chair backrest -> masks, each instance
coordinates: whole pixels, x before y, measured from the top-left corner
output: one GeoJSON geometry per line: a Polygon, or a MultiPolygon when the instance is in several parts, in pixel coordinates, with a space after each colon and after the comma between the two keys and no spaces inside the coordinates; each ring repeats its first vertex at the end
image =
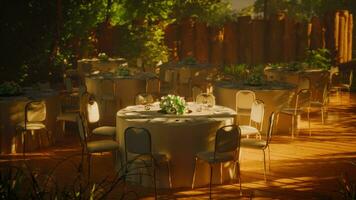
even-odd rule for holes
{"type": "Polygon", "coordinates": [[[154,101],[155,101],[153,96],[152,94],[142,93],[137,95],[136,94],[135,101],[135,105],[144,105],[154,103],[154,101]]]}
{"type": "Polygon", "coordinates": [[[186,84],[190,82],[191,80],[191,70],[188,68],[181,68],[179,71],[179,83],[182,84],[186,84]]]}
{"type": "Polygon", "coordinates": [[[210,106],[215,106],[215,96],[212,94],[204,93],[200,93],[202,94],[197,95],[196,99],[196,103],[208,104],[206,105],[210,106]]]}
{"type": "Polygon", "coordinates": [[[146,129],[145,128],[131,127],[127,127],[124,133],[125,147],[125,152],[127,153],[131,153],[144,155],[151,154],[151,136],[150,132],[146,129]]]}
{"type": "Polygon", "coordinates": [[[310,89],[310,82],[311,82],[309,78],[304,76],[300,77],[300,78],[298,82],[298,91],[302,90],[303,89],[310,89]]]}
{"type": "Polygon", "coordinates": [[[87,137],[88,129],[87,122],[85,118],[85,117],[80,114],[77,115],[77,119],[79,134],[80,142],[82,147],[86,149],[87,147],[87,137]]]}
{"type": "Polygon", "coordinates": [[[89,102],[88,100],[86,109],[87,115],[86,114],[89,123],[95,123],[99,121],[100,120],[100,116],[99,107],[97,101],[93,98],[89,98],[89,102]]]}
{"type": "Polygon", "coordinates": [[[349,76],[349,84],[348,82],[349,87],[351,87],[353,80],[353,70],[351,70],[349,76]]]}
{"type": "Polygon", "coordinates": [[[296,97],[295,108],[295,114],[299,108],[306,107],[310,107],[310,104],[312,95],[310,90],[308,89],[302,89],[297,93],[296,97]]]}
{"type": "Polygon", "coordinates": [[[193,86],[192,89],[192,95],[193,101],[196,101],[196,97],[200,94],[203,93],[203,89],[197,86],[193,86]]]}
{"type": "Polygon", "coordinates": [[[269,144],[272,138],[273,130],[274,132],[275,118],[275,112],[272,112],[269,118],[269,125],[266,136],[266,144],[264,148],[266,148],[269,144]]]}
{"type": "Polygon", "coordinates": [[[239,90],[236,94],[236,111],[238,111],[240,109],[251,109],[252,105],[252,104],[256,98],[255,93],[253,91],[249,90],[239,90]]]}
{"type": "Polygon", "coordinates": [[[45,101],[29,101],[25,106],[25,122],[41,122],[45,121],[46,117],[46,105],[45,101]]]}
{"type": "Polygon", "coordinates": [[[258,127],[261,132],[263,126],[264,112],[264,102],[262,100],[256,99],[252,104],[251,110],[250,121],[250,126],[254,123],[256,126],[257,129],[258,127]]]}
{"type": "Polygon", "coordinates": [[[234,151],[239,150],[240,145],[241,133],[239,127],[235,125],[229,125],[222,127],[217,130],[215,138],[215,153],[234,152],[234,151]]]}

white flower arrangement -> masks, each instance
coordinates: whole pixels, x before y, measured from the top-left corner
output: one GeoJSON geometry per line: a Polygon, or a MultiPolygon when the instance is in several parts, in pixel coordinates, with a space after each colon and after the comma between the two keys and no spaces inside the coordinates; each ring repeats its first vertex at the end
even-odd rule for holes
{"type": "Polygon", "coordinates": [[[172,114],[181,115],[185,113],[186,111],[186,103],[184,99],[182,97],[174,95],[169,95],[161,97],[160,105],[161,111],[168,114],[172,114]]]}

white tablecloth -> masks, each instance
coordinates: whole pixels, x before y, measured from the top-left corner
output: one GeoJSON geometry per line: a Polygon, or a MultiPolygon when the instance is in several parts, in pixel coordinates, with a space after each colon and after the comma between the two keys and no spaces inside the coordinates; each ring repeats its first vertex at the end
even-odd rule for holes
{"type": "MultiPolygon", "coordinates": [[[[119,142],[122,155],[124,155],[124,130],[128,127],[134,126],[137,127],[144,127],[150,131],[152,140],[152,148],[154,152],[158,152],[166,154],[171,159],[171,170],[173,187],[190,187],[194,168],[194,158],[195,154],[202,151],[213,150],[216,130],[221,126],[233,123],[236,113],[234,110],[223,106],[215,106],[211,108],[194,103],[188,103],[188,109],[191,112],[182,115],[164,114],[159,112],[159,106],[158,102],[149,107],[150,110],[141,105],[135,106],[129,106],[121,110],[117,114],[117,138],[119,142]]],[[[208,165],[199,163],[196,180],[196,185],[206,185],[209,181],[209,170],[208,165]]],[[[168,184],[167,171],[164,165],[158,169],[158,187],[168,188],[168,184]]],[[[232,164],[224,165],[224,172],[223,179],[228,181],[231,175],[232,164]]],[[[218,165],[214,172],[214,183],[218,183],[220,179],[220,169],[218,165]]],[[[151,184],[150,179],[148,179],[147,184],[151,184]]]]}

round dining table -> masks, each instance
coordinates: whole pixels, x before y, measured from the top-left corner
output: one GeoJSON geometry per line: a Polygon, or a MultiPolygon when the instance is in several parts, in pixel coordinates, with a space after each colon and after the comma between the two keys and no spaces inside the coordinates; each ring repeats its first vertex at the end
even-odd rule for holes
{"type": "MultiPolygon", "coordinates": [[[[159,102],[156,102],[148,106],[141,105],[129,106],[117,112],[116,124],[117,130],[117,139],[120,145],[120,151],[122,155],[122,159],[124,163],[126,159],[124,156],[125,149],[124,134],[125,129],[129,127],[142,127],[148,129],[151,135],[152,147],[152,151],[166,154],[170,160],[172,184],[173,188],[187,187],[191,187],[192,179],[194,168],[195,156],[198,152],[205,151],[212,151],[214,148],[215,134],[217,129],[225,125],[233,124],[237,113],[234,110],[227,107],[217,105],[210,107],[200,104],[192,102],[187,103],[188,112],[182,115],[168,114],[160,113],[159,102]]],[[[195,186],[204,185],[209,184],[209,165],[202,163],[198,163],[195,186]]],[[[159,167],[158,172],[158,187],[163,188],[169,187],[168,176],[168,170],[164,165],[159,167]]],[[[232,177],[233,167],[232,163],[226,163],[224,166],[223,180],[228,180],[232,177]]],[[[220,180],[220,168],[218,167],[214,170],[213,183],[218,183],[220,180]]],[[[151,178],[146,178],[148,181],[142,181],[142,185],[152,185],[151,178]]],[[[137,181],[140,177],[131,177],[133,181],[137,181]]]]}

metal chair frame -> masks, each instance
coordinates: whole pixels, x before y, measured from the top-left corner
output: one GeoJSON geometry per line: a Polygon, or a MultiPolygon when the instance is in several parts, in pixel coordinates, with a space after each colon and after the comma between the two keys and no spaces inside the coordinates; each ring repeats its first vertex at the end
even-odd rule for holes
{"type": "MultiPolygon", "coordinates": [[[[210,172],[209,193],[209,199],[211,199],[212,178],[213,172],[213,164],[220,163],[220,182],[222,185],[222,163],[226,162],[230,162],[233,161],[234,163],[234,178],[236,178],[236,171],[238,171],[238,175],[240,190],[240,196],[242,193],[241,179],[240,172],[240,164],[239,162],[240,148],[241,132],[239,127],[235,125],[229,125],[221,127],[217,130],[215,138],[215,142],[213,154],[213,162],[205,161],[209,164],[210,168],[210,172]],[[231,140],[233,144],[230,148],[224,149],[224,146],[221,146],[219,138],[225,134],[235,134],[231,136],[231,140]],[[216,160],[216,154],[219,153],[229,153],[227,152],[232,152],[234,156],[234,160],[231,160],[220,162],[216,160]],[[225,129],[227,128],[231,128],[231,130],[227,131],[225,129]]],[[[196,156],[195,157],[195,162],[193,175],[192,182],[192,189],[194,189],[195,180],[197,167],[197,163],[200,157],[196,156]]],[[[227,143],[223,143],[223,145],[225,144],[227,143]]]]}

